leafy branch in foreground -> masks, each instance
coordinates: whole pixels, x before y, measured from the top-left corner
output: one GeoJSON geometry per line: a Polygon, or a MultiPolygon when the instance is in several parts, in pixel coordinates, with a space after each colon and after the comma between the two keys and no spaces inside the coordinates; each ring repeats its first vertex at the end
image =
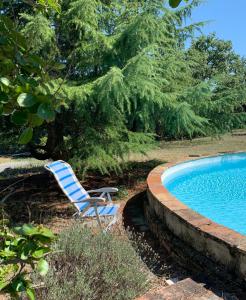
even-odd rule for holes
{"type": "Polygon", "coordinates": [[[51,251],[50,244],[55,238],[54,234],[48,229],[42,226],[34,226],[29,224],[25,224],[21,226],[11,229],[6,226],[2,226],[0,229],[0,262],[1,266],[0,271],[0,291],[4,293],[10,294],[12,298],[19,298],[20,293],[26,293],[26,294],[30,300],[35,299],[35,294],[32,286],[31,275],[35,269],[41,276],[45,276],[47,274],[49,266],[45,258],[51,251]]]}
{"type": "MultiPolygon", "coordinates": [[[[183,0],[169,0],[169,5],[173,8],[175,8],[179,6],[182,1],[183,0]]],[[[188,2],[188,0],[185,0],[185,2],[188,2]]]]}
{"type": "Polygon", "coordinates": [[[27,47],[28,42],[20,32],[15,27],[14,22],[6,16],[0,16],[0,37],[1,41],[0,46],[0,63],[2,67],[0,73],[0,115],[9,116],[11,120],[15,125],[22,126],[24,129],[20,137],[20,144],[27,144],[32,138],[34,128],[42,125],[45,121],[50,122],[54,120],[56,111],[60,106],[54,97],[41,89],[44,83],[49,79],[45,71],[46,65],[44,61],[37,55],[30,54],[27,47]]]}

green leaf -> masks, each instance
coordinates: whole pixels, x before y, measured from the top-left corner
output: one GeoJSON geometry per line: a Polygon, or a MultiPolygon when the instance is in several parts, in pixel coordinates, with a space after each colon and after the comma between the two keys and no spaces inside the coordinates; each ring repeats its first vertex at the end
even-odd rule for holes
{"type": "Polygon", "coordinates": [[[20,255],[21,260],[27,260],[28,258],[28,253],[26,248],[25,251],[23,251],[20,255]]]}
{"type": "Polygon", "coordinates": [[[16,277],[12,283],[11,286],[12,287],[14,291],[18,292],[22,292],[25,291],[26,282],[24,278],[21,276],[17,277],[16,277]]]}
{"type": "Polygon", "coordinates": [[[22,144],[26,144],[31,141],[31,140],[33,136],[33,128],[28,127],[28,128],[25,129],[22,133],[19,139],[19,143],[22,144]]]}
{"type": "Polygon", "coordinates": [[[32,127],[42,126],[41,125],[43,124],[44,120],[37,115],[35,114],[30,114],[29,117],[29,122],[32,127]]]}
{"type": "Polygon", "coordinates": [[[32,253],[32,256],[37,259],[42,258],[45,253],[45,249],[43,248],[41,248],[37,250],[32,253]]]}
{"type": "Polygon", "coordinates": [[[29,107],[33,106],[36,102],[35,97],[34,99],[33,95],[27,93],[23,93],[18,96],[17,101],[19,105],[19,106],[24,107],[29,107]]]}
{"type": "Polygon", "coordinates": [[[31,300],[35,300],[35,294],[34,289],[30,288],[27,288],[26,291],[26,293],[29,299],[31,300]]]}
{"type": "Polygon", "coordinates": [[[19,125],[25,125],[28,121],[28,114],[27,112],[19,111],[15,111],[11,116],[11,120],[14,124],[19,125]]]}
{"type": "Polygon", "coordinates": [[[42,258],[44,255],[45,254],[50,252],[50,249],[46,247],[41,247],[39,248],[32,253],[32,256],[37,259],[42,258]]]}
{"type": "Polygon", "coordinates": [[[21,244],[19,248],[20,249],[18,253],[18,254],[22,260],[27,260],[30,256],[35,249],[37,249],[37,246],[35,242],[31,240],[29,240],[26,242],[21,244]]]}
{"type": "Polygon", "coordinates": [[[57,113],[61,113],[61,108],[63,107],[59,106],[58,107],[57,106],[55,110],[57,113]]]}
{"type": "Polygon", "coordinates": [[[4,105],[0,104],[0,117],[3,113],[3,106],[4,105]]]}
{"type": "Polygon", "coordinates": [[[14,108],[12,104],[8,103],[7,104],[3,106],[3,114],[5,115],[9,115],[13,113],[15,109],[14,108]]]}
{"type": "Polygon", "coordinates": [[[7,103],[9,99],[7,94],[3,92],[0,92],[0,103],[4,103],[3,104],[7,103]]]}
{"type": "Polygon", "coordinates": [[[46,5],[53,9],[57,12],[60,13],[61,11],[60,5],[59,4],[57,0],[45,0],[47,1],[41,0],[36,0],[40,3],[39,4],[46,6],[46,5]]]}
{"type": "Polygon", "coordinates": [[[65,66],[64,64],[56,63],[54,64],[53,65],[54,70],[62,70],[66,67],[65,66]]]}
{"type": "Polygon", "coordinates": [[[21,53],[19,52],[17,52],[15,56],[15,58],[18,64],[23,66],[27,64],[26,60],[25,59],[21,53]]]}
{"type": "Polygon", "coordinates": [[[9,281],[5,280],[7,281],[4,281],[4,277],[3,279],[0,279],[0,291],[1,291],[6,287],[9,285],[9,281]]]}
{"type": "Polygon", "coordinates": [[[41,103],[36,103],[36,104],[29,108],[28,107],[28,112],[31,114],[36,114],[37,116],[37,111],[40,104],[41,103]]]}
{"type": "Polygon", "coordinates": [[[17,227],[16,226],[13,230],[14,232],[19,234],[21,235],[30,236],[34,234],[38,234],[39,232],[38,228],[34,226],[31,224],[24,224],[24,225],[17,227]]]}
{"type": "Polygon", "coordinates": [[[6,86],[9,86],[10,82],[7,78],[3,77],[1,77],[0,80],[0,82],[6,86]]]}
{"type": "Polygon", "coordinates": [[[47,121],[53,121],[55,118],[55,113],[51,105],[47,103],[41,103],[39,107],[37,113],[39,117],[47,121]]]}
{"type": "Polygon", "coordinates": [[[41,259],[38,263],[37,266],[37,270],[41,276],[45,276],[47,274],[49,267],[48,263],[45,259],[41,259]]]}
{"type": "Polygon", "coordinates": [[[11,249],[6,248],[6,249],[0,251],[0,257],[14,257],[16,254],[16,252],[9,250],[11,249]]]}
{"type": "Polygon", "coordinates": [[[169,0],[169,3],[172,8],[174,8],[178,7],[182,0],[169,0]]]}
{"type": "Polygon", "coordinates": [[[25,91],[25,88],[22,86],[18,85],[15,89],[15,92],[19,94],[25,91]]]}
{"type": "Polygon", "coordinates": [[[2,37],[1,35],[0,40],[0,45],[6,45],[8,43],[8,39],[6,37],[2,37]]]}
{"type": "Polygon", "coordinates": [[[40,234],[45,237],[47,237],[53,239],[55,238],[55,236],[51,230],[45,227],[42,227],[40,230],[40,234]]]}
{"type": "Polygon", "coordinates": [[[47,237],[52,239],[56,237],[55,236],[51,230],[45,227],[39,226],[38,228],[36,225],[36,227],[31,224],[24,224],[24,225],[16,227],[14,227],[13,231],[21,235],[28,236],[34,236],[34,235],[47,237]]]}
{"type": "Polygon", "coordinates": [[[30,79],[29,77],[28,82],[32,87],[37,87],[39,84],[35,79],[31,78],[30,79]]]}

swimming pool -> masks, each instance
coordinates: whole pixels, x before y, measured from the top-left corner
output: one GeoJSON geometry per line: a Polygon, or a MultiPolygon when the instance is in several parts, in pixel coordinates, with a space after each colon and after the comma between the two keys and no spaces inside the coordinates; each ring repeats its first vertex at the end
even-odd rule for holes
{"type": "Polygon", "coordinates": [[[232,229],[242,234],[246,235],[246,153],[239,153],[235,154],[222,155],[214,157],[200,159],[179,164],[170,168],[163,173],[162,178],[162,183],[170,193],[192,209],[217,223],[232,229]]]}

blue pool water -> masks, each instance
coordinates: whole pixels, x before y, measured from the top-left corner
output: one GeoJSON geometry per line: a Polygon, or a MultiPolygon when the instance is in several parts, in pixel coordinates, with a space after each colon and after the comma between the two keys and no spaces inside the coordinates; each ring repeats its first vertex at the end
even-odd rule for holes
{"type": "Polygon", "coordinates": [[[169,191],[173,195],[188,206],[199,213],[220,224],[232,229],[242,234],[246,235],[246,153],[223,155],[215,157],[200,159],[183,163],[175,166],[167,170],[162,176],[162,180],[163,184],[169,191]]]}

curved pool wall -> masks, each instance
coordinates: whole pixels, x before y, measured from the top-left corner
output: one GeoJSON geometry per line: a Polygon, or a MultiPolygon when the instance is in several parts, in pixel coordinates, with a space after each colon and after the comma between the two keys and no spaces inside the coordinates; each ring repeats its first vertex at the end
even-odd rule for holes
{"type": "Polygon", "coordinates": [[[169,192],[185,204],[194,210],[218,223],[234,230],[242,234],[246,235],[246,153],[233,154],[222,155],[215,157],[200,159],[179,164],[165,171],[162,176],[162,182],[169,192]]]}
{"type": "MultiPolygon", "coordinates": [[[[163,181],[166,185],[168,181],[175,180],[175,176],[185,176],[196,164],[203,168],[210,168],[210,164],[220,164],[231,159],[230,155],[222,155],[215,157],[203,158],[198,160],[178,162],[176,163],[161,165],[152,170],[148,176],[147,181],[148,189],[147,193],[148,201],[145,206],[145,215],[152,231],[161,242],[164,237],[163,230],[168,229],[172,234],[183,242],[188,246],[194,249],[204,256],[218,264],[223,266],[228,272],[234,274],[245,282],[246,278],[246,236],[224,226],[218,224],[193,210],[174,196],[163,186],[163,181]]],[[[233,156],[239,158],[244,154],[238,153],[233,156]]]]}

